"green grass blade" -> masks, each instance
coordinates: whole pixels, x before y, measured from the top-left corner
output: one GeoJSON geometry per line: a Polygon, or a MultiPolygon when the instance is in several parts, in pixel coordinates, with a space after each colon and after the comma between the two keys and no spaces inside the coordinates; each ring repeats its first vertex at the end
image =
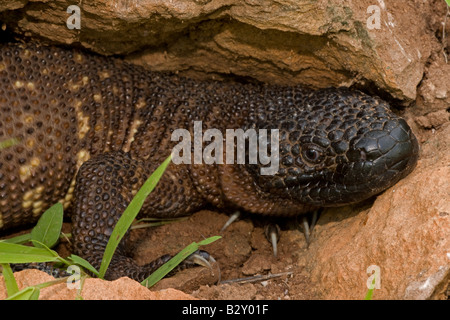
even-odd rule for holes
{"type": "Polygon", "coordinates": [[[29,287],[27,287],[13,295],[5,299],[7,300],[38,300],[40,293],[40,289],[33,286],[29,287]]]}
{"type": "Polygon", "coordinates": [[[221,238],[223,237],[219,236],[213,236],[211,237],[210,237],[199,242],[198,243],[199,246],[204,246],[214,242],[220,239],[221,238]]]}
{"type": "Polygon", "coordinates": [[[159,281],[171,271],[185,259],[193,253],[198,250],[200,246],[209,244],[221,238],[221,236],[213,236],[202,241],[198,243],[194,242],[186,247],[173,257],[166,263],[159,268],[146,279],[140,283],[148,288],[152,287],[154,285],[159,281]]]}
{"type": "Polygon", "coordinates": [[[40,289],[38,288],[34,288],[36,289],[32,291],[30,296],[29,296],[28,300],[39,300],[40,293],[40,289]]]}
{"type": "Polygon", "coordinates": [[[45,248],[40,248],[10,243],[4,242],[0,242],[0,263],[21,263],[44,262],[50,262],[58,260],[58,254],[52,250],[48,250],[45,248]]]}
{"type": "Polygon", "coordinates": [[[57,284],[62,283],[67,281],[68,277],[64,277],[59,279],[42,283],[31,286],[25,288],[13,295],[8,297],[6,300],[38,300],[40,294],[40,290],[47,287],[57,284]]]}
{"type": "MultiPolygon", "coordinates": [[[[63,220],[63,207],[61,203],[57,203],[51,207],[43,213],[38,222],[31,232],[31,236],[32,240],[36,240],[42,243],[48,247],[53,247],[58,241],[60,236],[63,220]]],[[[36,241],[35,246],[38,247],[43,247],[38,243],[36,241]]]]}
{"type": "Polygon", "coordinates": [[[19,292],[19,289],[16,281],[11,268],[9,264],[1,264],[3,270],[2,271],[5,283],[8,296],[11,296],[19,292]]]}
{"type": "Polygon", "coordinates": [[[369,288],[365,297],[364,300],[372,300],[373,295],[375,287],[376,282],[375,275],[372,281],[372,287],[370,290],[369,288]]]}
{"type": "Polygon", "coordinates": [[[374,289],[368,289],[368,291],[366,295],[364,300],[372,300],[374,289]]]}
{"type": "Polygon", "coordinates": [[[86,269],[90,271],[98,277],[99,276],[99,272],[86,260],[76,255],[72,254],[67,259],[78,265],[79,265],[86,269]]]}
{"type": "Polygon", "coordinates": [[[142,218],[132,223],[131,229],[147,228],[159,226],[169,224],[174,222],[178,222],[183,221],[188,219],[190,217],[179,217],[175,218],[142,218]]]}
{"type": "Polygon", "coordinates": [[[20,235],[12,238],[1,240],[1,241],[9,243],[22,244],[29,242],[31,239],[31,233],[25,233],[27,234],[20,235]]]}
{"type": "Polygon", "coordinates": [[[152,174],[143,185],[132,200],[118,221],[112,233],[105,250],[99,272],[99,277],[103,278],[110,263],[114,253],[118,245],[139,212],[147,196],[152,192],[171,160],[171,156],[169,156],[152,174]]]}

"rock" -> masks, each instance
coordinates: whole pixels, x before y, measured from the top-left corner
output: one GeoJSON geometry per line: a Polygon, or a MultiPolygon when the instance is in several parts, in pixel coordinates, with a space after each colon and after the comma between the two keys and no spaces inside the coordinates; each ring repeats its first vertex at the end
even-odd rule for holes
{"type": "MultiPolygon", "coordinates": [[[[166,289],[159,291],[151,291],[130,278],[124,277],[113,281],[109,281],[93,278],[86,279],[82,288],[81,297],[85,300],[191,300],[196,299],[191,296],[175,289],[166,289]]],[[[77,296],[77,290],[68,288],[65,282],[41,289],[39,300],[74,300],[77,296]]],[[[17,282],[20,290],[26,287],[46,282],[56,280],[51,276],[38,270],[30,269],[14,273],[17,282]]],[[[0,276],[0,301],[7,297],[5,285],[2,276],[0,276]]]]}
{"type": "Polygon", "coordinates": [[[214,286],[210,287],[204,286],[194,292],[193,291],[193,295],[199,299],[229,300],[253,300],[256,298],[257,290],[254,284],[250,283],[245,284],[239,284],[238,286],[226,284],[222,284],[218,286],[214,286]]]}
{"type": "Polygon", "coordinates": [[[16,9],[21,8],[29,1],[27,0],[0,0],[0,12],[8,10],[12,10],[16,9]]]}
{"type": "Polygon", "coordinates": [[[376,3],[371,0],[354,1],[320,0],[315,2],[287,0],[277,1],[270,0],[256,1],[222,0],[200,1],[185,0],[163,1],[118,1],[100,0],[78,3],[81,10],[81,29],[68,29],[65,23],[71,14],[65,10],[74,3],[68,0],[59,2],[37,1],[26,2],[15,0],[7,8],[16,10],[0,13],[0,20],[4,22],[6,29],[16,34],[41,38],[64,44],[78,44],[103,54],[117,54],[128,55],[129,61],[144,64],[153,70],[169,70],[202,77],[215,77],[231,74],[254,78],[264,82],[290,84],[305,84],[313,87],[344,86],[355,84],[366,87],[376,87],[395,98],[411,102],[416,96],[416,89],[423,76],[425,63],[429,58],[432,50],[438,43],[433,31],[428,28],[427,21],[436,8],[434,3],[415,0],[413,5],[407,5],[394,0],[387,0],[376,3]]]}
{"type": "Polygon", "coordinates": [[[430,113],[425,116],[421,116],[416,118],[416,121],[418,125],[426,129],[438,128],[444,124],[445,123],[450,121],[450,114],[445,110],[443,109],[438,111],[430,113]]]}
{"type": "Polygon", "coordinates": [[[321,298],[330,299],[363,299],[368,289],[366,283],[371,274],[367,269],[373,265],[379,267],[380,273],[381,287],[374,292],[373,299],[444,299],[450,278],[450,139],[450,125],[448,122],[434,137],[424,144],[417,168],[407,177],[378,197],[371,208],[363,210],[357,207],[334,208],[326,210],[317,223],[315,239],[308,250],[307,268],[311,273],[312,280],[318,283],[321,298]]]}
{"type": "Polygon", "coordinates": [[[434,296],[439,297],[443,297],[447,294],[446,290],[448,290],[448,275],[450,271],[448,266],[444,267],[441,267],[437,272],[433,274],[424,281],[417,281],[410,283],[406,289],[404,297],[406,299],[412,300],[413,299],[419,299],[423,300],[434,296]]]}
{"type": "Polygon", "coordinates": [[[442,51],[438,54],[433,56],[433,59],[427,68],[425,77],[419,88],[419,93],[423,101],[419,101],[420,110],[424,112],[437,112],[441,110],[444,111],[450,106],[450,64],[446,63],[442,51]]]}

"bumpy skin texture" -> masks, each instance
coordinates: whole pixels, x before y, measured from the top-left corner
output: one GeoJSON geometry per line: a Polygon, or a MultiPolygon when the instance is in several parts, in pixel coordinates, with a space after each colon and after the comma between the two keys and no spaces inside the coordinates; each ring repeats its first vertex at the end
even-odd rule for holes
{"type": "MultiPolygon", "coordinates": [[[[202,121],[204,130],[214,127],[224,133],[228,129],[280,129],[280,168],[275,175],[260,175],[261,164],[228,165],[186,164],[171,164],[154,191],[146,201],[140,215],[156,217],[175,217],[191,214],[208,203],[223,209],[239,209],[255,213],[274,216],[298,215],[321,206],[334,206],[361,201],[386,189],[411,172],[417,161],[418,144],[407,123],[391,112],[388,105],[380,99],[344,89],[313,91],[298,87],[196,81],[172,75],[150,72],[122,61],[65,49],[35,45],[8,44],[0,47],[0,142],[13,138],[18,143],[0,150],[0,230],[35,222],[51,204],[61,201],[73,219],[74,251],[98,267],[107,241],[118,218],[147,177],[170,153],[178,141],[171,141],[171,134],[176,129],[185,128],[193,134],[194,121],[202,121]]],[[[141,281],[166,260],[167,256],[140,268],[125,254],[124,241],[113,259],[107,277],[111,279],[126,275],[141,281]]]]}

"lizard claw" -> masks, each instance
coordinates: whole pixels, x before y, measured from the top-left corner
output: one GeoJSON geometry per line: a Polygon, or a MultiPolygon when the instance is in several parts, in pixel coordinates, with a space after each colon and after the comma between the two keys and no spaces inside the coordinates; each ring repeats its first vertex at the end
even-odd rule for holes
{"type": "MultiPolygon", "coordinates": [[[[203,250],[197,250],[189,256],[179,265],[179,269],[189,268],[194,267],[200,265],[209,268],[213,274],[213,271],[212,264],[216,263],[216,260],[207,252],[203,250]]],[[[220,283],[221,279],[221,274],[219,265],[217,263],[218,273],[218,283],[220,283]]]]}
{"type": "Polygon", "coordinates": [[[203,250],[197,250],[188,257],[183,261],[183,266],[187,268],[192,267],[198,265],[206,267],[210,269],[212,269],[211,263],[212,264],[216,262],[216,261],[209,253],[203,250]]]}
{"type": "Polygon", "coordinates": [[[277,257],[277,244],[279,240],[280,229],[278,225],[279,224],[275,224],[271,223],[266,225],[264,229],[264,233],[267,239],[272,245],[274,256],[277,257]]]}
{"type": "Polygon", "coordinates": [[[310,234],[311,234],[308,221],[305,215],[304,217],[303,215],[302,220],[302,224],[307,245],[309,246],[310,242],[310,234]]]}
{"type": "Polygon", "coordinates": [[[222,232],[233,222],[240,217],[241,214],[240,211],[237,211],[233,213],[228,220],[221,229],[220,232],[222,232]]]}
{"type": "Polygon", "coordinates": [[[311,235],[317,221],[319,214],[319,210],[315,210],[314,212],[313,210],[311,224],[309,224],[307,217],[308,216],[302,216],[302,224],[308,248],[311,242],[311,235]]]}

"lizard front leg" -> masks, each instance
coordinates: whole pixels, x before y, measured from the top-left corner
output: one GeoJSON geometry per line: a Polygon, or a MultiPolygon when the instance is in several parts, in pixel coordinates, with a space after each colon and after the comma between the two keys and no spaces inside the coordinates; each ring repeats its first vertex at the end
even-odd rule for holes
{"type": "MultiPolygon", "coordinates": [[[[89,261],[96,269],[100,267],[103,254],[114,227],[131,200],[133,196],[149,175],[148,171],[144,166],[142,162],[132,159],[129,154],[119,151],[99,155],[85,162],[81,167],[77,175],[75,191],[75,201],[72,216],[72,230],[74,242],[73,247],[74,253],[89,261]]],[[[172,257],[169,255],[165,255],[143,266],[138,266],[131,258],[126,256],[125,249],[128,232],[116,250],[105,277],[107,279],[112,280],[123,276],[127,276],[138,281],[142,281],[172,257]]],[[[188,261],[186,265],[191,265],[188,261]]]]}

